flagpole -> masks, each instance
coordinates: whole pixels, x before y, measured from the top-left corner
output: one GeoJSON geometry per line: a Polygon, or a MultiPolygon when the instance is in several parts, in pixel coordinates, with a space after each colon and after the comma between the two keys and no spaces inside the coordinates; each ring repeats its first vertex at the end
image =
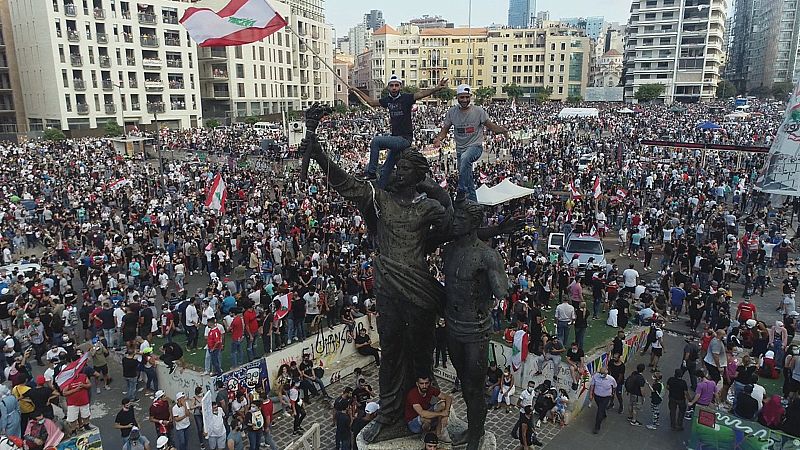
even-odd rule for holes
{"type": "MultiPolygon", "coordinates": [[[[333,67],[329,65],[325,59],[320,56],[306,41],[306,40],[289,25],[288,24],[284,27],[288,30],[298,38],[302,44],[304,44],[308,50],[312,53],[314,57],[320,61],[333,75],[337,79],[344,84],[349,87],[349,83],[336,73],[333,67]]],[[[374,111],[374,108],[361,98],[360,96],[356,95],[361,103],[369,109],[374,111]]]]}

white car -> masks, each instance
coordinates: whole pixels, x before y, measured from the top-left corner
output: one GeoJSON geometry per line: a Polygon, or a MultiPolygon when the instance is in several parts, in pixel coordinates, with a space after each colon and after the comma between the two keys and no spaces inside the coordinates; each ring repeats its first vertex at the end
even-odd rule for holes
{"type": "Polygon", "coordinates": [[[4,273],[9,274],[15,272],[24,274],[29,277],[41,270],[41,265],[34,263],[27,264],[12,264],[0,267],[0,274],[4,273]]]}

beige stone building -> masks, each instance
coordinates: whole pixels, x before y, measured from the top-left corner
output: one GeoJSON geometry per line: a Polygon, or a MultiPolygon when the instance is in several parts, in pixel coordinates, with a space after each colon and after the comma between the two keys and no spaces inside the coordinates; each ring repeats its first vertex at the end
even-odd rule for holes
{"type": "Polygon", "coordinates": [[[337,105],[341,104],[347,106],[349,103],[349,96],[348,85],[352,82],[350,76],[354,66],[354,57],[350,55],[342,53],[338,53],[334,55],[333,64],[333,68],[336,73],[337,77],[334,77],[334,104],[337,105]]]}

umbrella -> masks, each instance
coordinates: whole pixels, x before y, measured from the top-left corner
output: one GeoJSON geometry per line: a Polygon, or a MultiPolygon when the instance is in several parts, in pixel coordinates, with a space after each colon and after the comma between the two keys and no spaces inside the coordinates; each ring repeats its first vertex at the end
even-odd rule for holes
{"type": "Polygon", "coordinates": [[[697,128],[704,130],[709,130],[718,129],[722,128],[722,127],[712,122],[708,121],[700,122],[697,126],[697,128]]]}

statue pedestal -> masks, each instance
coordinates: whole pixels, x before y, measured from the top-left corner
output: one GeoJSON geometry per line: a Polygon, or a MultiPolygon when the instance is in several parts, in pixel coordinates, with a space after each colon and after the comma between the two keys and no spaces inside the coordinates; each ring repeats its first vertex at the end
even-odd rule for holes
{"type": "MultiPolygon", "coordinates": [[[[356,442],[359,449],[376,450],[418,450],[424,447],[423,439],[425,434],[411,434],[410,432],[405,436],[377,442],[368,443],[364,440],[361,432],[356,438],[356,442]]],[[[440,443],[438,449],[452,449],[457,450],[466,448],[466,442],[459,442],[464,439],[467,428],[467,422],[457,416],[453,408],[451,408],[447,430],[454,443],[440,443]]],[[[487,431],[484,436],[480,450],[496,450],[497,446],[496,438],[494,434],[487,431]]]]}

